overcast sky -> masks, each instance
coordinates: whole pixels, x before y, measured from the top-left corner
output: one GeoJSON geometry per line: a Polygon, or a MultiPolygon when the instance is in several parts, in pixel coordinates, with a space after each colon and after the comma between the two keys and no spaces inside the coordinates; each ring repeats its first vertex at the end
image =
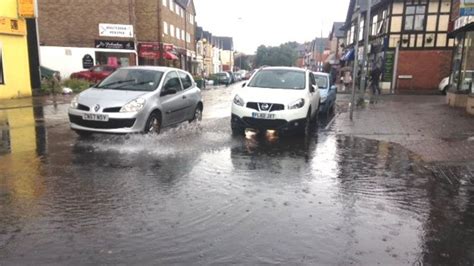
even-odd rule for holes
{"type": "Polygon", "coordinates": [[[235,50],[247,53],[254,53],[259,45],[277,45],[290,41],[296,41],[300,42],[309,41],[321,35],[321,29],[323,29],[323,36],[327,37],[334,21],[345,21],[349,0],[194,0],[197,14],[197,23],[215,35],[234,37],[235,50]]]}

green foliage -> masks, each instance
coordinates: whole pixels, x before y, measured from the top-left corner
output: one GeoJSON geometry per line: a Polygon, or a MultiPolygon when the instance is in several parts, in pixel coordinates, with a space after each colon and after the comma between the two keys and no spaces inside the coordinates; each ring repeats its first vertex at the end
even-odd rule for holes
{"type": "Polygon", "coordinates": [[[62,87],[71,88],[75,94],[83,91],[91,87],[91,83],[88,81],[80,79],[67,79],[62,82],[62,87]]]}
{"type": "Polygon", "coordinates": [[[78,93],[91,87],[91,85],[89,81],[87,81],[79,79],[67,79],[60,82],[57,79],[53,78],[44,78],[41,83],[41,90],[43,94],[57,94],[62,92],[62,88],[70,88],[72,89],[74,93],[78,93]]]}
{"type": "Polygon", "coordinates": [[[287,43],[281,45],[277,47],[273,47],[269,46],[269,47],[262,45],[258,47],[255,59],[255,67],[268,66],[293,66],[296,61],[297,57],[297,43],[287,43]]]}

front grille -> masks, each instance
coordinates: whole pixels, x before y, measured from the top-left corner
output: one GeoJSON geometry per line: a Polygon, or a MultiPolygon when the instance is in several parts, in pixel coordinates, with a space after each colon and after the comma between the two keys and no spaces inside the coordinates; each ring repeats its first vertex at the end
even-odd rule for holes
{"type": "Polygon", "coordinates": [[[77,109],[79,110],[86,111],[90,111],[90,108],[87,106],[80,104],[79,103],[77,109]]]}
{"type": "MultiPolygon", "coordinates": [[[[272,107],[269,111],[269,112],[278,111],[284,110],[284,105],[280,104],[273,104],[269,103],[267,104],[272,105],[272,107]]],[[[259,106],[259,104],[264,104],[262,103],[250,102],[246,104],[247,108],[253,109],[259,111],[260,111],[259,106]]]]}
{"type": "Polygon", "coordinates": [[[83,127],[98,129],[112,129],[129,128],[133,127],[134,123],[135,123],[136,119],[109,119],[109,122],[93,121],[83,120],[81,116],[69,115],[70,121],[70,122],[83,127]]]}
{"type": "Polygon", "coordinates": [[[111,108],[104,108],[103,112],[106,113],[119,113],[121,109],[121,107],[113,107],[111,108]]]}
{"type": "Polygon", "coordinates": [[[257,119],[248,117],[244,117],[243,120],[247,124],[252,127],[261,128],[272,129],[276,129],[280,128],[284,126],[288,123],[286,120],[277,119],[277,120],[257,119]]]}

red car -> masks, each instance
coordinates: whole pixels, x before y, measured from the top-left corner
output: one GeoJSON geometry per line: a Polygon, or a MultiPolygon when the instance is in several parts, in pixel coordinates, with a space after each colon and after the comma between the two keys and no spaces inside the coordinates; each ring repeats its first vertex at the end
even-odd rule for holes
{"type": "Polygon", "coordinates": [[[98,65],[100,66],[95,66],[86,71],[82,71],[71,74],[70,78],[73,79],[81,79],[89,81],[92,83],[96,83],[101,81],[103,80],[115,71],[115,70],[119,68],[115,66],[102,65],[98,65]]]}

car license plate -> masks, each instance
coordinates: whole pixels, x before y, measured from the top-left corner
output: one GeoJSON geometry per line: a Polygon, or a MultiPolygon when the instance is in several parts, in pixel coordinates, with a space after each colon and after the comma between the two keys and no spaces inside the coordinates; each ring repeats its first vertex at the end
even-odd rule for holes
{"type": "Polygon", "coordinates": [[[258,119],[266,119],[271,120],[275,119],[275,114],[265,113],[258,113],[254,112],[253,114],[252,112],[252,117],[258,119]]]}
{"type": "Polygon", "coordinates": [[[109,121],[109,119],[108,115],[100,114],[83,114],[82,116],[83,120],[94,121],[100,121],[105,122],[109,121]]]}

